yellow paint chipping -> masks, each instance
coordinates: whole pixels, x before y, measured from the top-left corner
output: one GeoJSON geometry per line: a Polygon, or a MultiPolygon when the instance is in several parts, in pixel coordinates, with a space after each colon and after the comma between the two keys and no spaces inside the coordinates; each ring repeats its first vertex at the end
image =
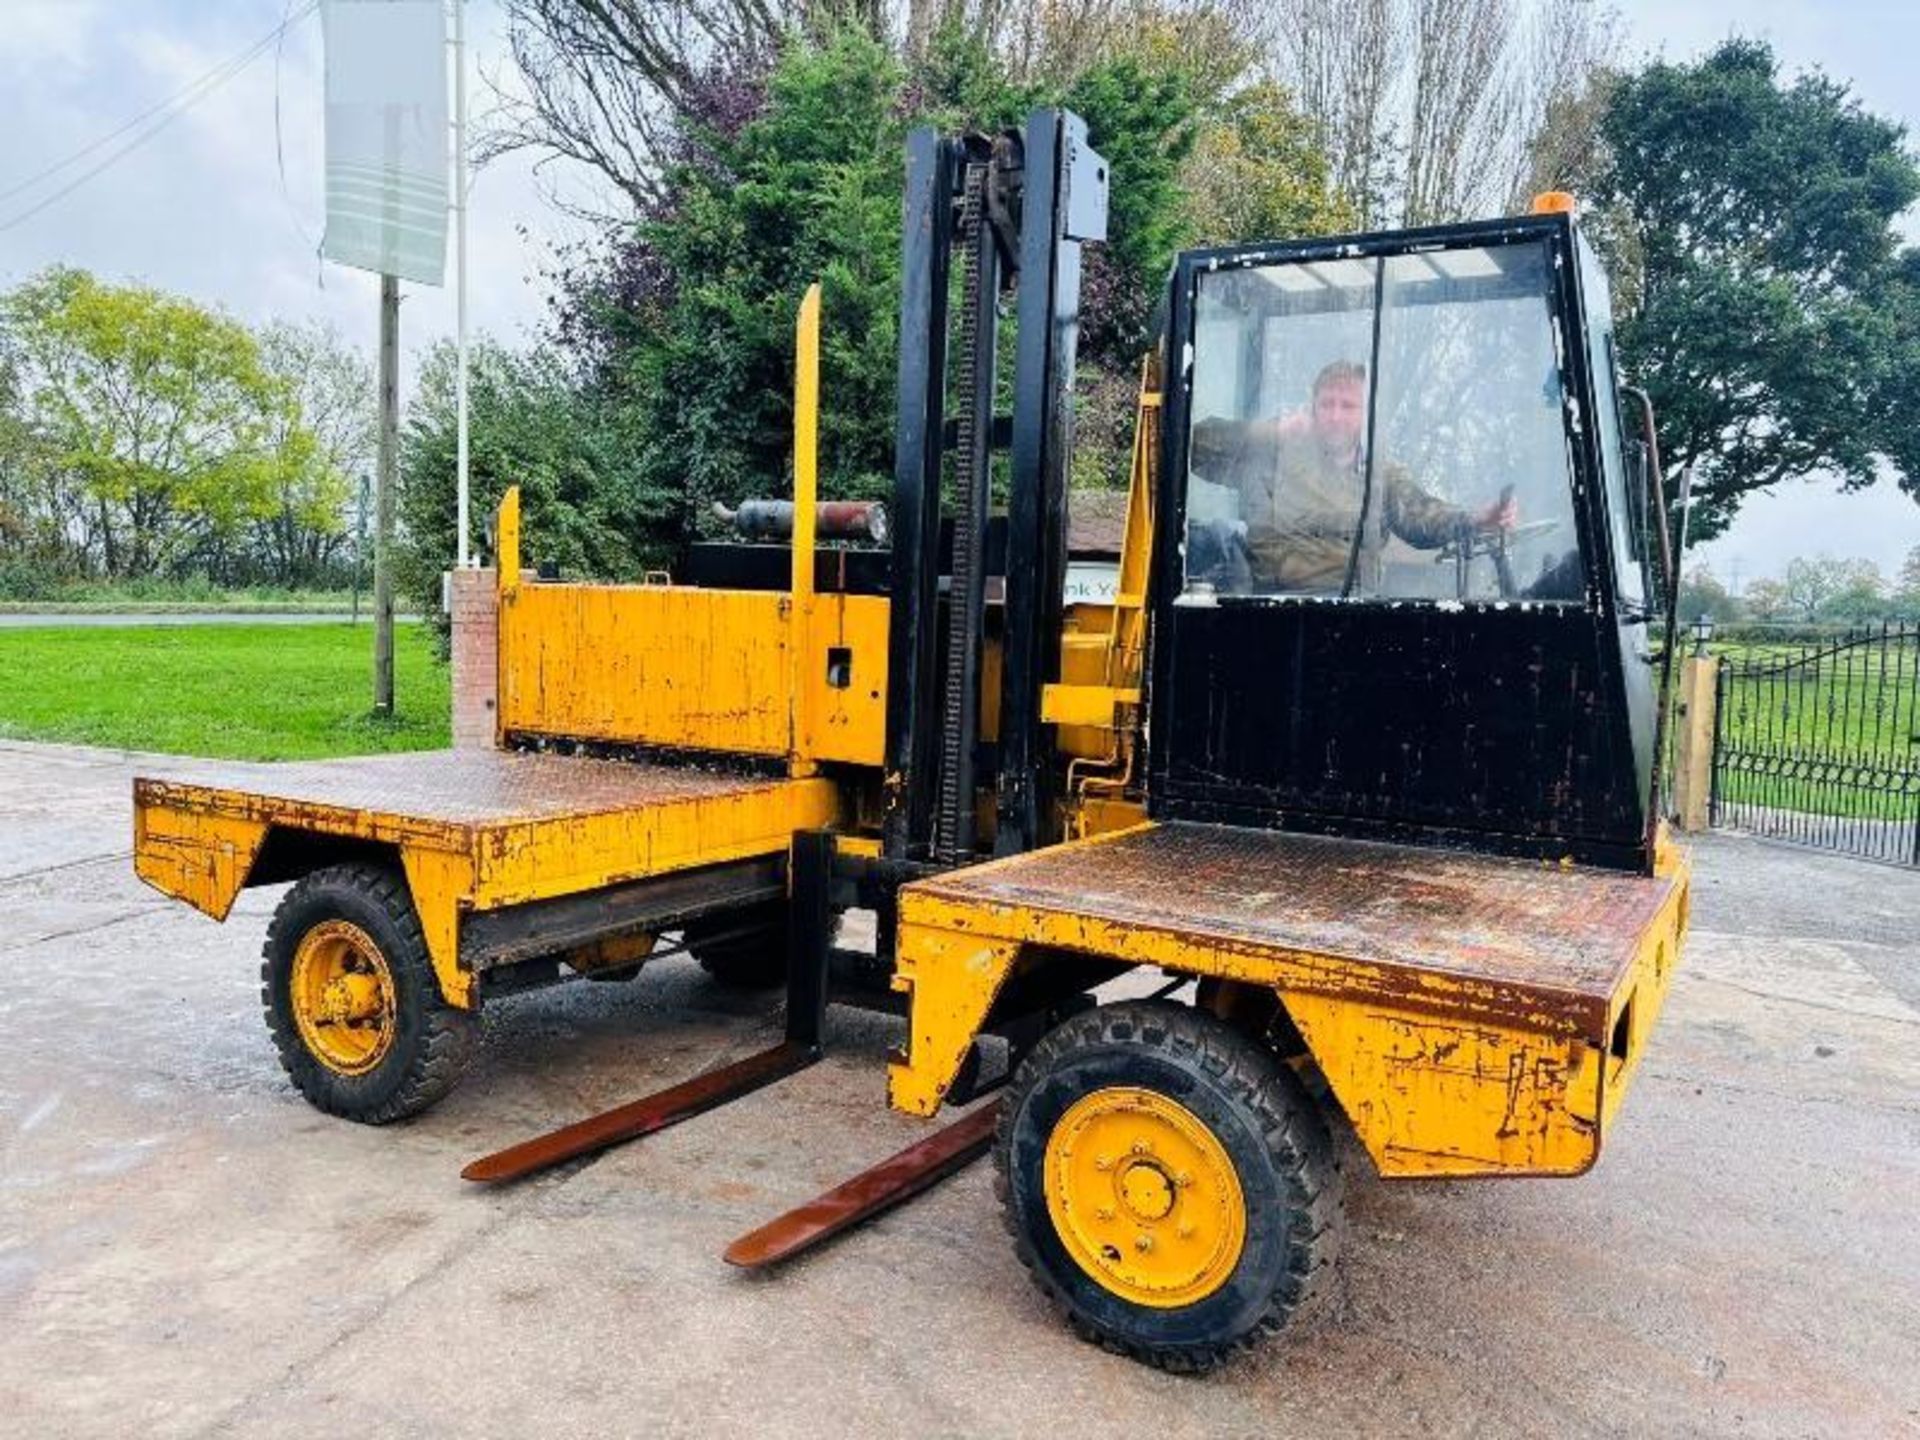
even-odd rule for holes
{"type": "MultiPolygon", "coordinates": [[[[1380,1172],[1388,1177],[1578,1174],[1593,1164],[1671,982],[1684,930],[1688,879],[1685,857],[1668,846],[1662,853],[1661,902],[1638,932],[1627,931],[1601,1007],[1560,1002],[1493,979],[1406,963],[1369,964],[1337,951],[1268,945],[1248,936],[1235,940],[1109,915],[1090,865],[1087,891],[1065,902],[1027,886],[1028,900],[1008,900],[1037,861],[1018,856],[946,879],[912,885],[901,893],[896,987],[910,994],[910,1048],[889,1074],[892,1104],[913,1114],[935,1113],[1001,989],[1022,965],[1049,952],[1065,951],[1255,986],[1276,992],[1380,1172]],[[973,893],[991,881],[1000,899],[973,893]]],[[[1042,852],[1094,860],[1115,835],[1042,852]]],[[[1328,916],[1327,935],[1334,936],[1343,917],[1328,916]]],[[[1577,872],[1555,883],[1579,884],[1577,872]]]]}
{"type": "Polygon", "coordinates": [[[405,872],[442,991],[451,1004],[472,1005],[472,976],[459,961],[459,927],[462,914],[588,891],[650,876],[786,851],[794,831],[834,826],[843,820],[839,791],[829,780],[723,776],[631,763],[485,752],[434,753],[289,767],[261,766],[237,772],[232,787],[141,779],[135,786],[136,871],[149,885],[224,920],[273,829],[390,846],[405,872]],[[581,797],[566,804],[552,797],[571,780],[581,797]],[[375,804],[369,798],[391,785],[396,803],[375,804]]]}
{"type": "Polygon", "coordinates": [[[794,626],[792,597],[784,593],[663,586],[605,586],[535,583],[500,597],[500,724],[507,735],[560,737],[787,760],[798,750],[818,760],[878,766],[884,746],[888,602],[882,597],[828,594],[811,597],[805,627],[794,626]],[[797,713],[790,713],[791,678],[806,678],[797,713]],[[805,637],[798,662],[789,652],[796,629],[805,637]]]}

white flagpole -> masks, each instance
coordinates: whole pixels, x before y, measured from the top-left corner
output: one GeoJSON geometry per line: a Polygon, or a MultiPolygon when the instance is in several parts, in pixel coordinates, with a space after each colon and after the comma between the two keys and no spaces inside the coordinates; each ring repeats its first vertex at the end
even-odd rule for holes
{"type": "Polygon", "coordinates": [[[464,43],[464,0],[453,0],[453,35],[455,120],[456,334],[457,566],[464,569],[470,564],[467,315],[468,293],[468,178],[466,81],[464,43]]]}

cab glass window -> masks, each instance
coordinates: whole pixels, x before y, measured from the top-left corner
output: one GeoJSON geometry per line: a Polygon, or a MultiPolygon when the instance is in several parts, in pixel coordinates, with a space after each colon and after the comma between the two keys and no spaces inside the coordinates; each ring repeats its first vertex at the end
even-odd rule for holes
{"type": "Polygon", "coordinates": [[[1535,244],[1426,252],[1383,259],[1352,257],[1217,270],[1199,276],[1194,337],[1184,600],[1198,604],[1222,596],[1312,596],[1326,598],[1579,601],[1585,592],[1574,530],[1563,389],[1549,304],[1547,247],[1535,244]]]}
{"type": "Polygon", "coordinates": [[[1644,492],[1632,486],[1623,445],[1623,411],[1619,401],[1609,282],[1583,239],[1579,244],[1582,285],[1587,313],[1598,412],[1596,426],[1601,443],[1610,534],[1618,596],[1630,605],[1643,605],[1646,599],[1645,571],[1647,554],[1644,492]]]}

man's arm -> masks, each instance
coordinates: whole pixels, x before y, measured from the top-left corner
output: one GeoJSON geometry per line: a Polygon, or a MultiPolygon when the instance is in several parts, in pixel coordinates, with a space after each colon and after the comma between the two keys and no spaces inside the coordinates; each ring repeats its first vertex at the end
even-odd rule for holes
{"type": "Polygon", "coordinates": [[[1273,468],[1280,433],[1278,422],[1267,420],[1238,420],[1222,418],[1210,418],[1196,422],[1192,429],[1189,450],[1189,467],[1211,482],[1239,487],[1244,485],[1248,476],[1267,473],[1273,468]]]}
{"type": "Polygon", "coordinates": [[[1472,522],[1465,510],[1435,497],[1416,484],[1402,467],[1390,465],[1384,468],[1385,490],[1385,519],[1388,530],[1419,549],[1434,549],[1471,528],[1472,522]]]}
{"type": "Polygon", "coordinates": [[[1505,494],[1478,514],[1439,499],[1418,486],[1401,466],[1386,466],[1386,522],[1389,530],[1417,548],[1434,549],[1466,531],[1511,529],[1517,521],[1518,509],[1510,494],[1505,494]]]}

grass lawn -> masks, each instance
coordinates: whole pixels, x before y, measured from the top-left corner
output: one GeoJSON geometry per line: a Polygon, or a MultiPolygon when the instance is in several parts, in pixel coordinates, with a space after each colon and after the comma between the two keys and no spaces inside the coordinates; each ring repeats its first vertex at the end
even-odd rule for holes
{"type": "Polygon", "coordinates": [[[371,715],[372,628],[368,625],[312,624],[0,629],[0,738],[47,740],[219,758],[259,760],[308,758],[442,747],[449,743],[450,686],[447,668],[433,658],[429,633],[417,623],[395,626],[395,718],[377,721],[371,715]]]}

